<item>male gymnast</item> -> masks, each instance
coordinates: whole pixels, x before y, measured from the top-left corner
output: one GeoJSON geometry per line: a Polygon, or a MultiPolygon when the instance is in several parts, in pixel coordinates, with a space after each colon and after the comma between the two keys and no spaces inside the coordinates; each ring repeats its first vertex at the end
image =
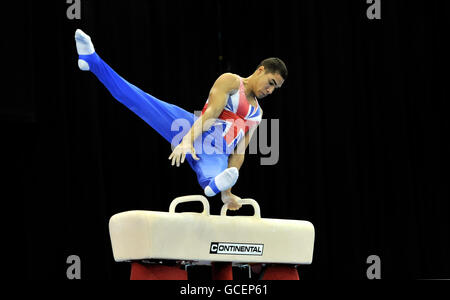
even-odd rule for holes
{"type": "Polygon", "coordinates": [[[186,160],[197,175],[197,179],[206,196],[211,197],[221,193],[221,200],[227,204],[230,210],[237,210],[241,207],[240,198],[232,193],[231,189],[235,184],[239,176],[239,171],[244,161],[245,151],[253,134],[261,121],[263,112],[258,101],[273,93],[275,89],[280,88],[287,77],[288,71],[283,61],[278,58],[267,58],[257,68],[251,76],[243,78],[235,74],[229,73],[222,74],[216,81],[210,90],[209,97],[203,109],[200,118],[177,106],[162,101],[144,92],[121,77],[103,61],[95,51],[91,38],[82,31],[78,29],[75,34],[76,47],[79,56],[78,65],[82,71],[91,71],[104,85],[115,99],[127,107],[147,123],[168,141],[172,146],[173,151],[169,157],[173,166],[179,167],[186,160]]]}

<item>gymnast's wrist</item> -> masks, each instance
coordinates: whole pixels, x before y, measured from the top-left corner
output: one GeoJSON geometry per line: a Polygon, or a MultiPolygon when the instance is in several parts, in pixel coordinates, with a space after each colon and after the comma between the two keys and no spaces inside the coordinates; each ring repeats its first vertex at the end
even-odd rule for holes
{"type": "Polygon", "coordinates": [[[193,140],[189,134],[187,135],[182,139],[181,143],[184,143],[182,144],[193,146],[194,142],[193,144],[193,140]]]}
{"type": "Polygon", "coordinates": [[[230,190],[222,191],[222,196],[228,196],[232,195],[231,190],[232,189],[228,189],[230,190]]]}

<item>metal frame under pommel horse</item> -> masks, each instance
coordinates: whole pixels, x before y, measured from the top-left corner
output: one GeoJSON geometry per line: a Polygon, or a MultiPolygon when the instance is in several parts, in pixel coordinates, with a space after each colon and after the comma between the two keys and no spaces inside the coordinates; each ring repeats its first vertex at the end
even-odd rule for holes
{"type": "Polygon", "coordinates": [[[132,266],[130,280],[188,280],[187,266],[198,265],[212,265],[212,280],[233,280],[232,266],[252,265],[256,269],[264,266],[260,279],[267,280],[299,279],[297,266],[311,264],[313,255],[315,232],[313,224],[307,221],[272,219],[261,218],[260,207],[254,199],[242,199],[242,205],[251,205],[254,209],[254,216],[227,216],[228,205],[223,206],[220,215],[211,215],[209,202],[204,196],[196,195],[176,198],[170,203],[169,212],[139,211],[132,211],[116,214],[110,218],[109,227],[113,253],[116,262],[131,262],[132,266]],[[199,201],[203,204],[203,213],[188,212],[176,213],[175,209],[179,203],[199,201]]]}

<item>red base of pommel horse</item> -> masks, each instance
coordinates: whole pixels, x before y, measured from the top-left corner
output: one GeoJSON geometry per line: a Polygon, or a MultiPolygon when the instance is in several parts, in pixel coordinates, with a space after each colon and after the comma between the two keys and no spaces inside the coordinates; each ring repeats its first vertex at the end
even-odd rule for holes
{"type": "Polygon", "coordinates": [[[300,280],[296,266],[312,263],[313,250],[315,234],[313,225],[306,221],[271,219],[261,218],[260,208],[257,202],[251,199],[242,199],[242,205],[252,205],[256,214],[252,216],[227,216],[227,205],[222,206],[221,215],[209,215],[209,203],[205,197],[199,195],[176,198],[170,205],[169,212],[131,211],[118,214],[111,217],[109,225],[113,254],[116,262],[131,262],[131,280],[189,280],[186,264],[211,265],[211,280],[233,280],[233,264],[247,264],[255,270],[261,280],[300,280]],[[176,213],[175,209],[178,204],[193,201],[202,201],[204,209],[202,213],[176,213]]]}
{"type": "MultiPolygon", "coordinates": [[[[178,266],[169,266],[158,264],[148,264],[137,262],[131,262],[131,273],[130,280],[188,280],[188,272],[184,269],[182,265],[178,266]]],[[[274,264],[266,267],[261,273],[260,280],[299,280],[299,275],[295,265],[278,265],[274,264]]],[[[233,271],[231,262],[216,262],[211,264],[211,280],[233,280],[233,271]]]]}

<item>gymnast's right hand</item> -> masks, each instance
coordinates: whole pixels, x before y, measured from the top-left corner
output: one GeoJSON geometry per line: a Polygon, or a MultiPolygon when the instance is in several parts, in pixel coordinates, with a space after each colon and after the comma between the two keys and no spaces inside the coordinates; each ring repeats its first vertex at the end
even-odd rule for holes
{"type": "Polygon", "coordinates": [[[196,154],[195,149],[192,143],[188,141],[183,139],[181,143],[177,146],[174,149],[172,153],[169,157],[168,159],[173,161],[172,162],[172,166],[177,165],[178,168],[180,166],[180,162],[184,163],[186,156],[188,153],[192,155],[192,158],[198,161],[201,158],[198,158],[196,154]]]}
{"type": "Polygon", "coordinates": [[[242,206],[243,205],[239,203],[241,200],[241,198],[233,194],[232,194],[230,190],[226,191],[223,191],[221,195],[221,196],[223,203],[228,205],[228,209],[234,211],[239,210],[242,206]]]}

